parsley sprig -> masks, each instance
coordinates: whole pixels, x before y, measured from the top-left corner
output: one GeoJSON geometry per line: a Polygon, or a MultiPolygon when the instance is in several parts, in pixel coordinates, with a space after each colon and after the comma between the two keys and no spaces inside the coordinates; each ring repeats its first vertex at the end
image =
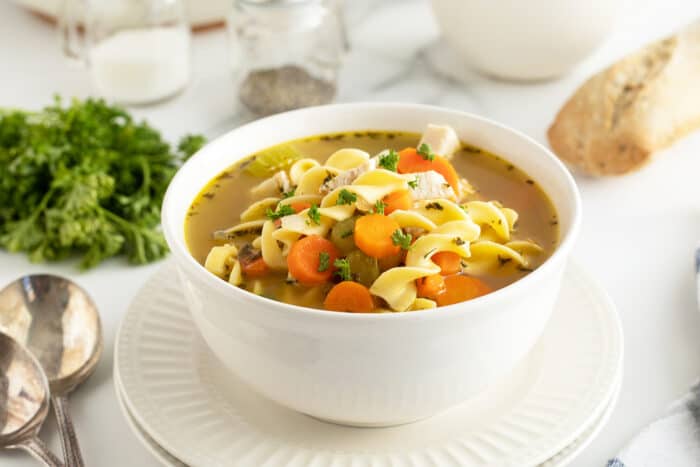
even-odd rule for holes
{"type": "Polygon", "coordinates": [[[383,215],[385,214],[386,203],[381,200],[377,200],[374,205],[373,213],[374,212],[383,215]]]}
{"type": "Polygon", "coordinates": [[[308,220],[307,223],[312,223],[318,225],[320,225],[321,221],[321,216],[318,205],[316,204],[312,204],[307,214],[309,218],[310,222],[308,220]]]}
{"type": "Polygon", "coordinates": [[[378,161],[378,165],[384,169],[396,172],[398,167],[399,158],[399,154],[394,150],[390,148],[389,152],[380,156],[378,161]]]}
{"type": "Polygon", "coordinates": [[[336,202],[337,205],[349,205],[357,201],[357,195],[344,188],[338,193],[338,198],[336,202]]]}
{"type": "Polygon", "coordinates": [[[412,235],[403,231],[402,229],[398,229],[393,232],[392,237],[392,243],[397,246],[401,247],[402,249],[407,250],[411,247],[412,235]]]}
{"type": "Polygon", "coordinates": [[[433,161],[435,157],[435,155],[432,151],[430,145],[426,143],[422,143],[417,150],[418,153],[424,160],[433,161]]]}
{"type": "Polygon", "coordinates": [[[327,271],[330,266],[330,256],[328,252],[323,251],[319,253],[319,264],[318,269],[317,267],[318,272],[323,272],[327,271]]]}
{"type": "Polygon", "coordinates": [[[339,276],[341,280],[346,281],[352,280],[352,277],[349,260],[344,258],[340,259],[336,259],[334,262],[334,266],[337,268],[335,274],[339,276]]]}
{"type": "Polygon", "coordinates": [[[166,188],[180,164],[204,144],[203,136],[186,136],[175,148],[164,141],[159,132],[144,122],[136,122],[126,110],[97,99],[73,100],[66,104],[57,97],[54,103],[37,112],[0,109],[0,247],[13,252],[25,252],[33,262],[55,261],[72,256],[80,256],[80,268],[88,269],[115,255],[125,255],[131,263],[142,264],[159,259],[167,254],[168,247],[159,229],[160,209],[166,188]]]}
{"type": "Polygon", "coordinates": [[[287,204],[279,205],[275,211],[269,208],[267,208],[266,212],[266,216],[271,220],[276,220],[289,215],[295,214],[295,212],[291,205],[287,204]]]}

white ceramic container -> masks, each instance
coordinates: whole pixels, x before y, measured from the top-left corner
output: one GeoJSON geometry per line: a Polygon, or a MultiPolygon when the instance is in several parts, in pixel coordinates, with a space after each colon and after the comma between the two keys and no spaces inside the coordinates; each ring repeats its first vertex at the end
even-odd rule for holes
{"type": "Polygon", "coordinates": [[[566,73],[598,47],[611,33],[618,19],[622,0],[443,0],[432,0],[432,6],[443,36],[465,61],[485,74],[509,80],[537,80],[553,78],[566,73]]]}
{"type": "Polygon", "coordinates": [[[164,200],[162,225],[177,266],[186,300],[198,329],[215,354],[243,380],[270,399],[301,412],[338,423],[366,426],[390,425],[418,420],[449,408],[487,389],[489,385],[506,376],[538,340],[558,294],[561,276],[580,224],[580,198],[574,182],[566,168],[549,150],[528,137],[489,120],[461,112],[413,104],[358,103],[309,108],[268,117],[236,129],[208,144],[182,167],[173,179],[164,200]],[[478,299],[430,311],[384,314],[336,313],[288,305],[240,290],[210,274],[187,251],[183,227],[189,204],[209,180],[243,157],[274,144],[315,134],[365,129],[421,132],[428,123],[451,124],[462,140],[497,153],[524,170],[543,187],[555,205],[561,228],[561,242],[552,256],[537,270],[511,285],[478,299]]]}

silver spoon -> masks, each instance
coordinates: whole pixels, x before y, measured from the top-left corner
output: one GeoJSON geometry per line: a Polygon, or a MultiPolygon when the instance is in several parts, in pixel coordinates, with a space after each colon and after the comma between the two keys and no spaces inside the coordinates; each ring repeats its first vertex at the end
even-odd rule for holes
{"type": "Polygon", "coordinates": [[[10,336],[0,333],[0,447],[22,449],[28,452],[49,467],[60,467],[64,464],[53,454],[48,449],[38,437],[38,433],[48,413],[50,392],[46,377],[36,359],[10,336]]]}
{"type": "Polygon", "coordinates": [[[67,395],[91,375],[101,355],[103,343],[100,319],[95,304],[85,291],[67,278],[46,274],[22,276],[0,291],[0,330],[10,335],[27,348],[39,361],[49,382],[52,402],[57,419],[67,466],[80,467],[84,464],[71,418],[68,412],[67,395]]]}

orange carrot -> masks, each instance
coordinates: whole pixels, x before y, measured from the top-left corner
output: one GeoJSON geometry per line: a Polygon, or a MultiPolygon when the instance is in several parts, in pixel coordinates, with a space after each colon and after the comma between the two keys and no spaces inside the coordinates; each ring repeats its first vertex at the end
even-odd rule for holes
{"type": "Polygon", "coordinates": [[[334,286],[329,292],[324,301],[324,305],[325,309],[333,311],[342,311],[358,313],[368,313],[374,311],[374,301],[368,289],[364,286],[356,282],[348,281],[343,281],[334,286]]]}
{"type": "Polygon", "coordinates": [[[354,242],[360,250],[369,256],[376,258],[383,258],[397,254],[401,250],[399,246],[394,244],[392,238],[393,233],[401,228],[399,224],[393,219],[381,214],[372,214],[358,218],[355,224],[354,235],[354,242]]]}
{"type": "Polygon", "coordinates": [[[446,277],[445,282],[446,289],[442,294],[438,295],[436,301],[439,307],[466,301],[489,293],[493,290],[482,281],[476,278],[460,274],[446,277]]]}
{"type": "Polygon", "coordinates": [[[245,262],[241,261],[241,265],[242,271],[244,275],[253,278],[258,277],[262,277],[268,274],[269,268],[261,256],[253,261],[245,262]]]}
{"type": "Polygon", "coordinates": [[[287,263],[290,274],[300,283],[304,285],[320,285],[330,280],[334,273],[335,269],[333,265],[335,260],[341,255],[332,242],[318,235],[312,235],[303,238],[294,243],[291,248],[287,257],[287,263]],[[321,254],[328,255],[326,267],[322,267],[321,260],[321,254]]]}
{"type": "Polygon", "coordinates": [[[396,210],[407,210],[411,208],[413,199],[411,194],[409,190],[398,190],[387,195],[382,200],[385,204],[384,212],[387,216],[396,210]]]}
{"type": "Polygon", "coordinates": [[[456,253],[449,251],[443,251],[434,254],[431,258],[432,261],[441,268],[441,275],[451,275],[456,273],[461,272],[462,268],[461,263],[461,257],[456,253]]]}
{"type": "Polygon", "coordinates": [[[436,275],[427,276],[416,280],[416,283],[418,296],[434,300],[445,291],[445,280],[440,274],[434,274],[436,275]]]}
{"type": "Polygon", "coordinates": [[[290,204],[291,208],[296,212],[294,213],[298,213],[302,211],[311,207],[311,203],[302,201],[298,201],[300,202],[295,202],[290,204]]]}
{"type": "Polygon", "coordinates": [[[398,173],[408,173],[425,172],[431,170],[435,171],[443,176],[457,194],[459,196],[459,176],[450,162],[445,158],[441,156],[435,155],[433,161],[425,159],[419,154],[415,148],[407,148],[399,152],[398,173]]]}

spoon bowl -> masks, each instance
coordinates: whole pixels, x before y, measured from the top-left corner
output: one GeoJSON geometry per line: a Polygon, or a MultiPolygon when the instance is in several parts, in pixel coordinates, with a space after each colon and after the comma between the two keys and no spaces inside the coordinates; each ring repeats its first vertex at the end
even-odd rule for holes
{"type": "Polygon", "coordinates": [[[83,463],[72,423],[67,411],[67,395],[90,376],[95,369],[102,352],[103,340],[101,323],[97,308],[90,296],[79,286],[67,278],[48,274],[36,274],[21,277],[8,285],[0,293],[0,331],[10,335],[27,348],[39,362],[49,382],[54,409],[56,413],[68,465],[82,466],[83,463]]]}
{"type": "Polygon", "coordinates": [[[49,452],[37,436],[40,429],[48,413],[50,397],[50,391],[47,379],[38,361],[24,348],[16,341],[9,336],[0,333],[0,447],[17,448],[26,450],[49,466],[58,466],[63,464],[53,455],[49,452]]]}

